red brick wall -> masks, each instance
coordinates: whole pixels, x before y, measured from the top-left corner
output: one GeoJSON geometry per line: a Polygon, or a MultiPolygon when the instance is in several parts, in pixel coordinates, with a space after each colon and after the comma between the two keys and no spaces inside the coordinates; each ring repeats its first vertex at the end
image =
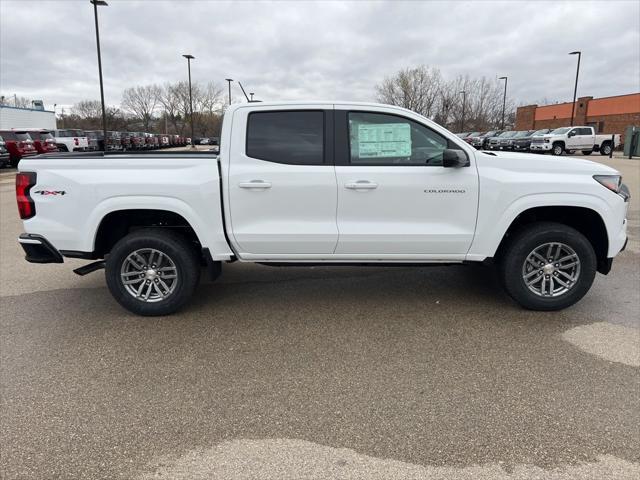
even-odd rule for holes
{"type": "MultiPolygon", "coordinates": [[[[598,132],[607,134],[616,133],[621,135],[621,139],[624,143],[624,131],[628,125],[640,125],[640,111],[631,113],[618,113],[607,115],[588,116],[590,102],[594,101],[593,97],[581,97],[576,101],[574,117],[574,125],[592,125],[598,132]]],[[[546,128],[552,129],[570,125],[571,110],[567,108],[567,104],[539,107],[534,104],[517,108],[515,130],[541,129],[546,128]],[[562,114],[562,118],[553,118],[557,114],[562,114]]],[[[635,98],[635,94],[623,97],[635,98]]],[[[595,102],[603,103],[600,99],[596,99],[595,102]]],[[[592,109],[601,112],[602,108],[592,109]]]]}

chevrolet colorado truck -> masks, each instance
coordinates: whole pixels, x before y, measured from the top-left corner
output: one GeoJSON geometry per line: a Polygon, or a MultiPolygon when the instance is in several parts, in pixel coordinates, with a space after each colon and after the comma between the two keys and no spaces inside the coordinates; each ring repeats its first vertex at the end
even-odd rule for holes
{"type": "Polygon", "coordinates": [[[139,315],[165,315],[182,308],[194,292],[204,266],[213,280],[221,273],[222,263],[236,261],[276,265],[397,264],[401,265],[494,263],[507,293],[525,309],[558,310],[574,304],[588,292],[597,272],[608,274],[614,257],[625,248],[629,194],[618,172],[605,165],[574,158],[552,159],[530,154],[478,151],[449,131],[414,112],[397,107],[364,103],[284,102],[229,105],[222,125],[220,154],[176,152],[56,154],[21,160],[16,180],[17,201],[25,232],[18,238],[30,263],[63,262],[64,257],[94,260],[74,271],[80,275],[105,267],[106,284],[116,300],[127,309],[139,315]]]}
{"type": "Polygon", "coordinates": [[[576,127],[564,127],[556,129],[547,134],[533,138],[530,144],[530,150],[544,153],[549,151],[554,155],[559,156],[565,153],[572,153],[579,150],[585,155],[589,155],[593,152],[600,152],[601,155],[610,155],[612,148],[617,147],[620,143],[620,134],[613,135],[613,143],[611,134],[596,134],[593,127],[587,126],[578,126],[576,127]]]}

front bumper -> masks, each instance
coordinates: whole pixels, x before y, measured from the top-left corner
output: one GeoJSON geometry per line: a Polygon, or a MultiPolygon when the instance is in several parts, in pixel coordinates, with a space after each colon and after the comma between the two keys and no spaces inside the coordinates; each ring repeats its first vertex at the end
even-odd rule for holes
{"type": "Polygon", "coordinates": [[[550,143],[532,143],[528,148],[532,151],[550,151],[552,148],[552,144],[550,143]]]}
{"type": "Polygon", "coordinates": [[[41,235],[24,233],[19,236],[18,240],[25,252],[25,260],[31,263],[63,263],[63,257],[59,251],[41,235]]]}

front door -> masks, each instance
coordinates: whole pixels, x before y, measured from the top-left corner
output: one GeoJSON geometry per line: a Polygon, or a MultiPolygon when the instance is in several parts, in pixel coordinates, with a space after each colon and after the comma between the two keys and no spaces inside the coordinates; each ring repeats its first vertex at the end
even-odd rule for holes
{"type": "Polygon", "coordinates": [[[240,108],[234,115],[231,148],[241,149],[229,152],[233,158],[229,167],[228,187],[231,229],[235,245],[241,256],[267,258],[274,255],[332,254],[336,246],[338,235],[336,223],[337,189],[333,160],[333,113],[330,105],[306,110],[272,110],[244,112],[240,108]],[[236,137],[246,132],[246,138],[236,137]]]}
{"type": "Polygon", "coordinates": [[[466,254],[473,240],[478,204],[478,177],[474,158],[470,158],[470,167],[446,168],[442,166],[443,150],[457,147],[455,142],[425,125],[404,117],[380,112],[336,110],[336,174],[338,185],[338,209],[337,218],[339,237],[336,253],[362,256],[391,255],[403,256],[430,255],[442,258],[462,256],[466,254]]]}

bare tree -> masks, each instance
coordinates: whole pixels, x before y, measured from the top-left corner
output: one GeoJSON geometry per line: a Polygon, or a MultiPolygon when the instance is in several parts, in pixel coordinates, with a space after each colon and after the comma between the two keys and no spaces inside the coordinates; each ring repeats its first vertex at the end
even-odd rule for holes
{"type": "Polygon", "coordinates": [[[400,106],[409,109],[430,118],[436,111],[436,106],[438,101],[443,80],[440,71],[436,68],[422,65],[415,68],[406,68],[399,71],[394,76],[385,78],[381,85],[376,86],[377,98],[379,102],[400,106]]]}
{"type": "Polygon", "coordinates": [[[0,105],[7,106],[22,108],[32,108],[32,100],[26,97],[19,96],[15,95],[6,95],[2,94],[0,97],[0,105]]]}
{"type": "Polygon", "coordinates": [[[161,89],[156,85],[147,85],[143,86],[138,86],[125,89],[123,93],[122,107],[126,110],[133,114],[137,119],[141,121],[144,127],[145,131],[149,131],[160,99],[161,93],[161,89]]]}

